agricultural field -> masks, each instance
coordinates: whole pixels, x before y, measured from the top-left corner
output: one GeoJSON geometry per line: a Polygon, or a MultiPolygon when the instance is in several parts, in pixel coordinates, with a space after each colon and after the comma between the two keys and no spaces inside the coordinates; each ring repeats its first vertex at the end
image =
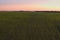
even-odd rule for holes
{"type": "Polygon", "coordinates": [[[51,13],[47,12],[0,12],[0,40],[60,40],[60,13],[55,13],[49,12],[51,13]]]}

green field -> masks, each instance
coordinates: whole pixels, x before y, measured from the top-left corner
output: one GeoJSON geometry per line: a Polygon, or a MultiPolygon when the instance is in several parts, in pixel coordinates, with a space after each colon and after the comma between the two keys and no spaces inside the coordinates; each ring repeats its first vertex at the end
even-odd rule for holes
{"type": "Polygon", "coordinates": [[[60,40],[60,13],[53,13],[51,12],[52,13],[45,12],[47,13],[43,12],[0,12],[0,40],[60,40]]]}

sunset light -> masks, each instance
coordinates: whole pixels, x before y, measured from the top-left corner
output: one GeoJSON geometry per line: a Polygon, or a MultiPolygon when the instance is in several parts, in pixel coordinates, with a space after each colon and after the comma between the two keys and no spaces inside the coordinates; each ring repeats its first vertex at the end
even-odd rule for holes
{"type": "Polygon", "coordinates": [[[42,10],[48,10],[46,11],[50,10],[55,11],[60,11],[60,0],[0,0],[0,11],[9,11],[16,10],[14,11],[23,10],[37,10],[41,11],[42,10]]]}

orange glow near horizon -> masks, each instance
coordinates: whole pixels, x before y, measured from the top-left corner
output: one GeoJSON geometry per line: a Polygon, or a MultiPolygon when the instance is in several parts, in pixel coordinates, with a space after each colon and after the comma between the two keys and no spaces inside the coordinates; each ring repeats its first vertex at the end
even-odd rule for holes
{"type": "Polygon", "coordinates": [[[60,11],[60,0],[0,0],[0,11],[17,11],[21,10],[34,11],[34,10],[41,11],[42,10],[43,11],[47,11],[45,10],[50,11],[60,11]]]}
{"type": "Polygon", "coordinates": [[[6,10],[11,11],[12,11],[16,10],[14,11],[19,10],[17,11],[22,10],[29,10],[27,11],[32,10],[32,11],[35,10],[39,10],[41,11],[48,10],[46,11],[53,10],[51,11],[55,10],[54,11],[58,10],[59,12],[60,8],[60,7],[56,8],[58,7],[52,7],[48,6],[38,5],[34,4],[36,5],[11,5],[3,6],[5,5],[0,6],[0,10],[8,11],[6,10]]]}

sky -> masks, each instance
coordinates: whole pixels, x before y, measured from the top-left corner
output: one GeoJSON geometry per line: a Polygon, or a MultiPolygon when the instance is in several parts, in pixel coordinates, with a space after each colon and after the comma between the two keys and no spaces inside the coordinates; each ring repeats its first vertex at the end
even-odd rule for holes
{"type": "Polygon", "coordinates": [[[23,10],[36,11],[34,10],[43,11],[47,11],[45,10],[50,11],[52,11],[50,10],[55,11],[60,11],[60,0],[0,0],[0,11],[16,11],[23,10]]]}

